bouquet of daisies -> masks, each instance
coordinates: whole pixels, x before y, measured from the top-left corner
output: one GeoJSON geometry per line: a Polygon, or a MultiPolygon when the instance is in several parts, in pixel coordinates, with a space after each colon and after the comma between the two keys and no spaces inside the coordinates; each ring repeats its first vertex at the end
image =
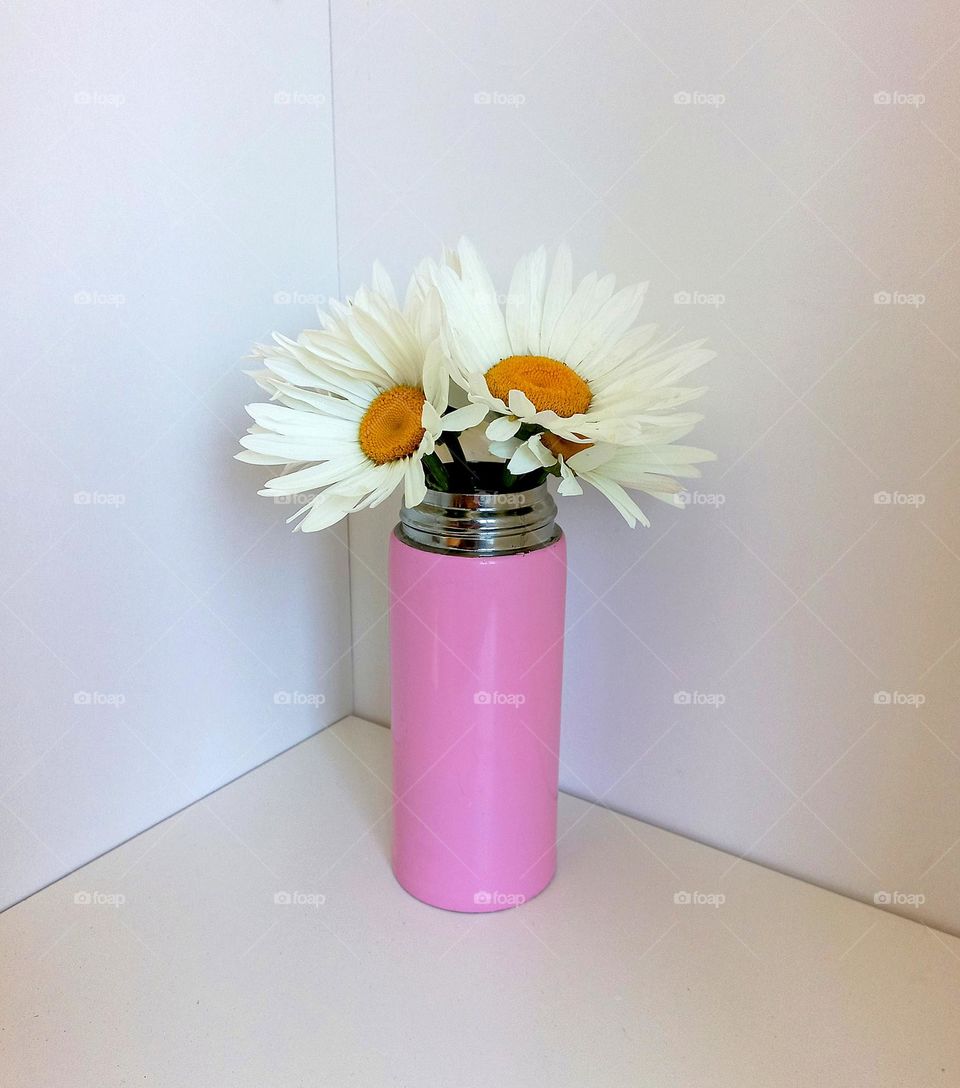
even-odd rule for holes
{"type": "MultiPolygon", "coordinates": [[[[375,265],[370,285],[320,315],[320,329],[304,330],[295,341],[276,333],[273,344],[254,348],[263,368],[252,375],[271,400],[246,408],[254,421],[242,443],[241,461],[282,469],[259,493],[270,496],[311,495],[292,518],[303,531],[321,530],[353,512],[378,505],[402,486],[406,506],[420,505],[428,490],[480,491],[481,473],[464,451],[464,441],[486,461],[499,462],[497,491],[520,490],[550,474],[557,476],[559,495],[579,495],[585,482],[605,494],[631,526],[648,523],[630,490],[682,506],[680,479],[699,476],[698,463],[714,459],[712,453],[679,443],[702,417],[685,409],[705,388],[681,384],[687,375],[715,356],[700,341],[677,346],[650,324],[637,324],[647,284],[615,289],[614,277],[591,273],[575,284],[570,251],[561,245],[550,264],[543,247],[519,259],[504,299],[472,245],[462,239],[455,252],[419,264],[401,302],[386,271],[375,265]]],[[[487,470],[483,490],[491,490],[487,470]]]]}

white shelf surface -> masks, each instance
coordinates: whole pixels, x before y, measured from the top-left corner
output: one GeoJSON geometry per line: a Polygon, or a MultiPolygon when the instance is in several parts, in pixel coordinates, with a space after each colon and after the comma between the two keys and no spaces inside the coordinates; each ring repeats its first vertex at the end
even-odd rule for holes
{"type": "Polygon", "coordinates": [[[488,1088],[492,1085],[561,1088],[826,1088],[928,1088],[960,1085],[960,940],[562,794],[559,874],[544,894],[516,910],[484,915],[450,914],[418,903],[395,884],[389,865],[389,733],[380,727],[349,717],[0,915],[0,1083],[6,1088],[133,1086],[255,1088],[488,1088]],[[721,904],[674,902],[682,892],[726,897],[721,904]]]}

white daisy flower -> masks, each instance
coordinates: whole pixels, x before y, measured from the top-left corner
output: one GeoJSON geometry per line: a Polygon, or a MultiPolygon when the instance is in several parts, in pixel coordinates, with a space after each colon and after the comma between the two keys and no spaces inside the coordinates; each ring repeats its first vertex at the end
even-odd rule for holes
{"type": "Polygon", "coordinates": [[[474,403],[448,414],[448,370],[438,338],[440,302],[421,270],[412,278],[404,306],[399,307],[392,283],[381,268],[375,266],[372,289],[360,288],[351,304],[331,303],[331,315],[321,314],[322,329],[304,331],[295,341],[277,334],[273,345],[258,346],[254,353],[267,368],[252,375],[271,396],[271,402],[246,407],[255,422],[241,442],[245,449],[236,458],[257,465],[286,465],[286,472],[268,481],[260,494],[277,497],[319,491],[291,519],[304,517],[296,528],[316,532],[360,509],[378,506],[402,484],[406,506],[417,506],[426,492],[424,461],[432,472],[444,471],[434,449],[444,431],[458,431],[481,422],[486,409],[474,403]]]}
{"type": "Polygon", "coordinates": [[[491,444],[491,451],[508,459],[508,470],[517,475],[538,469],[558,468],[561,480],[557,491],[562,495],[581,495],[583,490],[579,481],[586,481],[608,498],[632,528],[639,522],[645,526],[651,524],[625,488],[641,491],[672,505],[683,506],[682,496],[683,486],[674,478],[696,478],[701,475],[696,463],[715,460],[715,454],[702,449],[674,444],[675,440],[684,436],[692,428],[684,426],[661,432],[656,439],[640,445],[620,446],[607,443],[574,443],[547,433],[539,433],[522,442],[518,439],[491,444]]]}
{"type": "Polygon", "coordinates": [[[443,266],[431,267],[444,307],[445,342],[454,380],[468,392],[470,400],[497,414],[486,430],[493,443],[511,439],[525,426],[540,428],[565,441],[631,444],[646,442],[659,427],[690,426],[702,417],[675,410],[705,391],[673,384],[715,355],[697,342],[674,348],[666,341],[655,342],[656,325],[634,326],[644,298],[646,283],[614,291],[615,277],[590,273],[574,288],[570,251],[561,245],[548,276],[546,252],[542,247],[518,261],[503,308],[492,280],[472,245],[464,238],[443,266]]]}

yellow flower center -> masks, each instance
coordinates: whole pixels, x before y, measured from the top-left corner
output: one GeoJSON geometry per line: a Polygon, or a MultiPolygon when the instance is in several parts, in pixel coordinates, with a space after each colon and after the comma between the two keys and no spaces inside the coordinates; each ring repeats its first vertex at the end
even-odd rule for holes
{"type": "Polygon", "coordinates": [[[544,432],[540,436],[541,443],[556,457],[562,457],[567,460],[576,454],[592,447],[593,443],[587,442],[579,443],[558,436],[548,432],[544,432]]]}
{"type": "Polygon", "coordinates": [[[421,389],[412,386],[400,385],[389,389],[378,395],[370,404],[360,422],[359,431],[359,443],[362,450],[370,460],[379,465],[398,460],[415,452],[418,448],[425,432],[421,422],[423,405],[426,399],[421,389]]]}
{"type": "Polygon", "coordinates": [[[566,364],[544,356],[509,356],[497,363],[486,372],[485,377],[488,388],[492,395],[507,403],[510,391],[516,389],[524,393],[539,412],[552,410],[559,416],[566,417],[586,412],[593,398],[588,383],[566,364]]]}

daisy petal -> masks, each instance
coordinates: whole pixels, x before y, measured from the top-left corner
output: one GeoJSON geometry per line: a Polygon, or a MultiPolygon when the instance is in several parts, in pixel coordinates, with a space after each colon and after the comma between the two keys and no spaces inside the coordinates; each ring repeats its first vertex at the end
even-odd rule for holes
{"type": "Polygon", "coordinates": [[[265,466],[273,466],[287,464],[287,459],[284,457],[274,456],[258,453],[248,450],[244,450],[234,455],[235,459],[249,464],[265,466]]]}
{"type": "Polygon", "coordinates": [[[565,243],[560,245],[555,255],[549,283],[544,298],[539,336],[535,349],[536,354],[545,356],[557,320],[569,301],[572,294],[572,256],[569,248],[565,243]]]}
{"type": "Polygon", "coordinates": [[[537,414],[536,407],[522,390],[515,389],[510,391],[508,398],[508,404],[511,414],[525,418],[531,418],[537,414]]]}
{"type": "Polygon", "coordinates": [[[619,291],[602,307],[592,319],[586,322],[568,349],[565,358],[569,365],[575,366],[582,362],[586,364],[582,369],[585,376],[590,374],[589,361],[593,358],[604,359],[620,339],[634,323],[640,311],[646,291],[646,283],[619,291]]]}
{"type": "Polygon", "coordinates": [[[422,380],[422,387],[428,403],[434,408],[437,414],[442,413],[447,408],[449,389],[449,377],[443,351],[439,341],[435,340],[428,347],[423,361],[422,380]]]}
{"type": "Polygon", "coordinates": [[[327,491],[316,497],[311,503],[306,515],[297,527],[302,532],[312,532],[322,530],[339,521],[358,506],[356,496],[347,496],[327,491]]]}
{"type": "Polygon", "coordinates": [[[506,305],[506,326],[513,354],[520,355],[535,353],[539,347],[546,268],[546,250],[542,247],[535,252],[525,255],[516,265],[508,293],[506,305]]]}
{"type": "Polygon", "coordinates": [[[485,333],[487,342],[493,350],[488,365],[510,355],[510,344],[503,315],[500,308],[496,287],[472,243],[467,238],[461,238],[457,250],[461,271],[461,281],[472,300],[474,310],[485,333]]]}
{"type": "Polygon", "coordinates": [[[569,350],[579,335],[585,323],[590,320],[612,295],[616,278],[609,276],[599,279],[595,273],[590,273],[581,281],[556,323],[551,335],[549,349],[545,354],[552,358],[565,359],[569,350]]]}
{"type": "Polygon", "coordinates": [[[472,403],[449,412],[441,420],[443,431],[460,431],[468,429],[481,423],[487,414],[487,409],[484,404],[472,403]]]}
{"type": "Polygon", "coordinates": [[[405,466],[404,475],[404,503],[409,509],[417,506],[424,501],[427,491],[422,463],[419,459],[410,458],[405,466]]]}
{"type": "Polygon", "coordinates": [[[614,481],[599,474],[585,473],[581,478],[586,480],[607,497],[624,518],[631,528],[635,528],[638,521],[646,527],[649,527],[649,522],[636,503],[622,487],[614,481]]]}
{"type": "Polygon", "coordinates": [[[371,283],[374,291],[386,299],[392,307],[398,308],[397,296],[391,279],[385,268],[379,261],[374,261],[371,283]]]}
{"type": "MultiPolygon", "coordinates": [[[[528,472],[539,470],[544,466],[535,449],[531,447],[531,443],[527,442],[519,446],[513,454],[508,464],[509,471],[515,475],[521,475],[528,472]]],[[[536,444],[539,448],[539,440],[536,444]]]]}
{"type": "Polygon", "coordinates": [[[491,441],[505,441],[513,437],[521,426],[521,420],[507,416],[499,416],[491,421],[486,430],[486,438],[491,441]]]}
{"type": "Polygon", "coordinates": [[[565,496],[571,496],[582,495],[583,491],[582,487],[569,467],[561,459],[560,463],[561,481],[558,487],[558,493],[565,496]]]}
{"type": "Polygon", "coordinates": [[[603,464],[612,460],[617,455],[617,448],[609,445],[593,445],[573,454],[566,459],[571,468],[580,473],[593,470],[603,464]]]}
{"type": "Polygon", "coordinates": [[[509,461],[517,450],[522,444],[519,439],[514,438],[504,441],[499,441],[489,442],[488,447],[490,453],[494,456],[509,461]]]}
{"type": "Polygon", "coordinates": [[[424,403],[421,415],[421,423],[427,433],[437,435],[443,430],[442,420],[439,414],[432,404],[427,399],[424,403]]]}
{"type": "Polygon", "coordinates": [[[323,464],[313,464],[294,472],[290,472],[269,480],[260,493],[266,495],[291,495],[327,486],[341,480],[345,474],[359,469],[367,462],[361,452],[349,461],[344,460],[328,461],[323,464]]]}

